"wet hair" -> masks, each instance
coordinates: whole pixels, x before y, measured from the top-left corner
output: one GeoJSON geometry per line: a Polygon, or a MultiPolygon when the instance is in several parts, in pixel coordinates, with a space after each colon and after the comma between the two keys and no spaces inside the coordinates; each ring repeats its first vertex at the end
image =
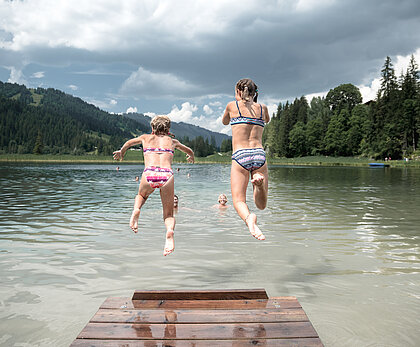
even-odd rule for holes
{"type": "Polygon", "coordinates": [[[218,200],[219,202],[221,198],[224,197],[227,201],[227,197],[225,193],[224,195],[223,193],[219,195],[218,200]]]}
{"type": "Polygon", "coordinates": [[[258,88],[256,84],[250,79],[249,78],[245,78],[240,80],[236,83],[236,89],[242,92],[242,99],[246,101],[250,101],[252,98],[254,102],[257,102],[258,94],[258,88]]]}
{"type": "Polygon", "coordinates": [[[174,198],[177,198],[179,200],[178,196],[175,194],[174,193],[174,198]]]}
{"type": "Polygon", "coordinates": [[[151,121],[151,123],[152,133],[156,135],[169,135],[169,131],[171,123],[170,118],[164,115],[156,115],[151,121]]]}

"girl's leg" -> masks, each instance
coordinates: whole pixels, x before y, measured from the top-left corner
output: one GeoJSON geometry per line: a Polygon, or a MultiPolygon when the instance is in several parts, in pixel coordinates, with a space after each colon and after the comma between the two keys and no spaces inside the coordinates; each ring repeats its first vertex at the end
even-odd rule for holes
{"type": "Polygon", "coordinates": [[[253,193],[255,205],[261,210],[265,209],[267,204],[268,190],[268,173],[267,162],[262,167],[256,170],[251,173],[251,181],[253,185],[253,193]]]}
{"type": "Polygon", "coordinates": [[[231,188],[233,204],[238,214],[244,221],[248,227],[251,234],[256,238],[260,240],[266,239],[256,224],[256,215],[250,212],[248,207],[246,203],[246,192],[249,179],[249,172],[245,169],[240,166],[236,161],[232,161],[231,174],[231,188]]]}
{"type": "Polygon", "coordinates": [[[142,207],[145,203],[148,197],[154,190],[154,188],[151,188],[144,175],[143,174],[140,182],[138,194],[136,195],[132,214],[130,220],[130,226],[135,233],[139,232],[138,231],[138,221],[140,213],[140,211],[142,207]]]}
{"type": "Polygon", "coordinates": [[[160,188],[160,194],[162,203],[163,211],[163,217],[166,228],[166,238],[164,250],[164,256],[168,255],[174,251],[174,237],[175,219],[173,214],[174,204],[174,175],[160,188]]]}

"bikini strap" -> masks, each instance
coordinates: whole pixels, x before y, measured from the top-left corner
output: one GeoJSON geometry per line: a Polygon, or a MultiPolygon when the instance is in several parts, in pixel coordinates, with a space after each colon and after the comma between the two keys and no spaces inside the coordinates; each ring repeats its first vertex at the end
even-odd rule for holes
{"type": "Polygon", "coordinates": [[[240,116],[242,117],[239,107],[237,99],[236,101],[236,105],[240,116]]]}

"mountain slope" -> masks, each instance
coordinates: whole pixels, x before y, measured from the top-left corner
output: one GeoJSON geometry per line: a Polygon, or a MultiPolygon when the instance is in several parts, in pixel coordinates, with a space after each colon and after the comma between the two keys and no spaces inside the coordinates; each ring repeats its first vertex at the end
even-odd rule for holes
{"type": "MultiPolygon", "coordinates": [[[[139,114],[118,115],[106,112],[78,98],[52,88],[45,89],[41,88],[29,89],[23,85],[0,82],[0,153],[29,153],[80,154],[89,153],[110,155],[115,149],[120,147],[128,139],[141,134],[150,132],[150,117],[139,114]]],[[[202,137],[219,148],[222,141],[230,138],[226,135],[214,132],[190,124],[173,122],[171,130],[179,140],[187,136],[190,140],[202,137]]]]}
{"type": "MultiPolygon", "coordinates": [[[[223,141],[223,140],[227,140],[230,138],[228,135],[216,132],[211,131],[207,129],[194,125],[183,122],[171,122],[171,133],[173,133],[177,139],[182,139],[186,137],[192,140],[200,136],[207,140],[211,142],[213,138],[217,147],[220,147],[223,141]]],[[[150,125],[151,117],[142,114],[136,113],[130,113],[128,114],[124,114],[124,117],[126,117],[136,121],[148,127],[150,132],[150,125]]]]}

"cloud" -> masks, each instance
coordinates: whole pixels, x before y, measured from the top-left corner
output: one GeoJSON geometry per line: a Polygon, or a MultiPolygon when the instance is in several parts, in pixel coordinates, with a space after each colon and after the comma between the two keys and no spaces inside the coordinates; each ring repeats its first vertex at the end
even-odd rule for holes
{"type": "Polygon", "coordinates": [[[318,8],[319,9],[320,7],[329,6],[333,5],[334,1],[335,0],[298,0],[296,6],[296,10],[301,12],[308,11],[318,8]]]}
{"type": "Polygon", "coordinates": [[[219,101],[214,101],[216,102],[211,102],[210,101],[209,106],[214,107],[221,107],[222,105],[223,104],[219,101]]]}
{"type": "Polygon", "coordinates": [[[181,109],[180,109],[175,105],[173,106],[171,111],[168,115],[168,117],[175,122],[189,122],[194,119],[193,118],[193,113],[197,111],[198,107],[195,105],[191,104],[188,102],[184,102],[181,107],[181,109]]]}
{"type": "Polygon", "coordinates": [[[173,104],[181,105],[186,102],[200,109],[191,113],[191,122],[203,117],[205,126],[213,126],[213,120],[222,113],[228,97],[232,97],[235,82],[245,76],[255,80],[259,87],[261,101],[269,105],[303,96],[323,95],[327,91],[343,83],[351,83],[360,87],[364,99],[374,95],[381,68],[387,54],[392,58],[398,76],[405,58],[420,48],[420,2],[416,0],[395,1],[385,0],[244,0],[239,7],[235,1],[213,1],[199,0],[181,3],[169,0],[124,0],[121,4],[111,0],[77,2],[77,6],[70,2],[51,0],[31,1],[0,1],[0,67],[10,70],[10,82],[25,83],[25,67],[31,66],[31,71],[43,71],[48,77],[48,87],[62,88],[70,73],[75,78],[70,81],[84,91],[87,100],[108,100],[102,104],[108,108],[115,106],[104,95],[115,97],[121,112],[134,104],[140,104],[147,110],[160,114],[168,111],[173,104]]]}
{"type": "Polygon", "coordinates": [[[381,85],[380,79],[376,77],[369,86],[363,85],[356,86],[359,88],[363,101],[363,103],[369,102],[368,101],[376,99],[377,95],[377,93],[381,85]]]}
{"type": "Polygon", "coordinates": [[[78,90],[78,87],[75,85],[71,85],[73,84],[70,85],[67,87],[74,91],[78,90]]]}
{"type": "Polygon", "coordinates": [[[205,115],[198,113],[199,109],[197,105],[192,104],[188,102],[184,102],[179,109],[178,105],[173,105],[172,109],[167,115],[172,121],[177,122],[183,122],[193,124],[198,126],[203,127],[212,131],[227,133],[229,132],[230,128],[226,129],[226,126],[223,125],[221,119],[222,119],[222,115],[216,118],[205,115]]]}
{"type": "Polygon", "coordinates": [[[186,81],[171,73],[164,73],[148,71],[141,67],[137,71],[133,72],[123,83],[120,89],[120,93],[133,96],[140,95],[151,98],[162,97],[167,97],[172,98],[179,96],[193,95],[197,93],[197,87],[186,81]]]}
{"type": "Polygon", "coordinates": [[[32,78],[38,78],[36,79],[43,78],[45,74],[45,72],[44,71],[38,71],[40,72],[36,72],[31,75],[32,78]]]}
{"type": "Polygon", "coordinates": [[[210,115],[214,113],[214,112],[210,107],[210,106],[206,104],[206,105],[203,106],[203,111],[204,111],[206,115],[210,115]]]}
{"type": "Polygon", "coordinates": [[[118,102],[116,100],[112,99],[111,101],[110,99],[110,105],[117,105],[118,102]]]}
{"type": "Polygon", "coordinates": [[[137,107],[129,107],[126,111],[127,115],[129,113],[136,113],[138,112],[137,107]]]}
{"type": "Polygon", "coordinates": [[[9,83],[26,84],[27,84],[27,81],[26,81],[22,72],[22,71],[12,66],[7,68],[10,70],[10,76],[8,80],[9,83]]]}

